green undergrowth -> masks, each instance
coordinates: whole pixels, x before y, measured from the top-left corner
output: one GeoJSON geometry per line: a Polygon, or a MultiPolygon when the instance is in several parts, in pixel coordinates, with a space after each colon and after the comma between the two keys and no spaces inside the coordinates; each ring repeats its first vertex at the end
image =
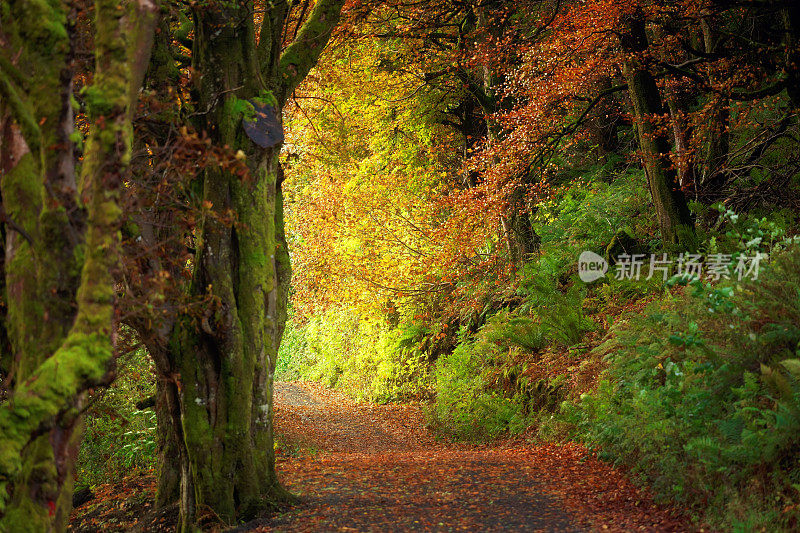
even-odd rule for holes
{"type": "Polygon", "coordinates": [[[577,278],[576,258],[587,249],[601,255],[619,228],[628,225],[644,235],[653,229],[647,219],[647,197],[642,173],[624,171],[611,185],[589,175],[579,186],[563,189],[539,210],[534,226],[541,239],[540,253],[527,262],[521,270],[515,302],[493,315],[475,332],[461,331],[456,348],[438,360],[435,367],[436,401],[428,411],[432,426],[441,433],[468,440],[481,440],[524,431],[555,410],[568,394],[573,373],[579,371],[586,336],[602,327],[592,316],[600,306],[623,302],[652,290],[651,283],[636,285],[611,279],[594,286],[587,286],[577,278]]]}
{"type": "Polygon", "coordinates": [[[432,424],[438,431],[463,439],[480,440],[506,434],[520,433],[531,425],[540,412],[555,408],[566,393],[566,374],[549,374],[544,363],[548,347],[558,346],[566,350],[578,344],[585,334],[595,329],[595,324],[581,311],[583,294],[579,286],[574,285],[564,293],[554,288],[547,300],[541,294],[534,314],[502,311],[492,316],[478,332],[471,334],[462,329],[456,349],[438,359],[435,369],[436,398],[428,413],[432,424]]]}
{"type": "Polygon", "coordinates": [[[641,253],[650,254],[658,249],[638,194],[617,203],[615,186],[600,186],[592,192],[570,190],[542,213],[548,225],[540,230],[543,253],[522,270],[521,305],[495,314],[473,335],[463,331],[456,349],[436,362],[436,399],[430,410],[434,428],[462,439],[486,438],[532,430],[537,439],[576,439],[585,442],[607,460],[626,467],[645,482],[660,501],[677,503],[693,511],[698,520],[727,531],[795,531],[800,524],[800,248],[787,236],[795,218],[779,211],[763,215],[739,215],[719,205],[713,207],[720,215],[713,228],[700,228],[704,254],[729,254],[732,263],[725,279],[616,280],[612,264],[608,277],[588,285],[577,282],[573,262],[582,249],[602,254],[620,227],[633,236],[641,253]],[[741,254],[751,257],[757,252],[766,253],[758,279],[741,279],[733,269],[741,254]],[[615,219],[612,206],[626,214],[626,220],[615,219]]]}
{"type": "Polygon", "coordinates": [[[655,276],[616,280],[613,261],[605,278],[588,284],[579,280],[576,259],[583,250],[614,258],[620,242],[640,254],[662,253],[642,172],[624,172],[610,183],[591,177],[560,191],[538,211],[534,226],[541,239],[540,252],[520,268],[514,297],[488,303],[479,323],[462,322],[452,349],[433,357],[419,351],[420,341],[430,333],[428,326],[379,327],[341,311],[320,317],[289,332],[280,372],[341,387],[363,398],[390,401],[408,397],[407,391],[432,388],[434,395],[427,408],[430,425],[439,435],[473,442],[522,432],[536,439],[582,441],[608,461],[624,466],[641,479],[661,502],[679,503],[715,529],[739,531],[794,531],[799,526],[800,476],[800,249],[787,235],[796,231],[797,217],[783,211],[737,214],[722,205],[693,207],[699,219],[708,223],[698,226],[702,255],[728,254],[732,265],[721,280],[655,276]],[[741,279],[733,268],[742,254],[751,257],[757,252],[766,253],[756,280],[741,279]]]}
{"type": "Polygon", "coordinates": [[[597,311],[587,304],[626,301],[650,290],[653,284],[636,284],[613,281],[597,288],[587,287],[577,279],[576,258],[584,248],[601,254],[619,228],[626,225],[646,236],[655,229],[648,220],[647,193],[642,172],[623,172],[610,184],[590,175],[577,187],[563,189],[539,211],[536,229],[542,240],[541,253],[523,265],[513,304],[487,305],[487,312],[480,314],[482,324],[476,327],[472,318],[460,329],[454,349],[435,356],[421,349],[423,339],[436,333],[435,326],[407,321],[395,327],[379,321],[367,321],[348,309],[335,308],[302,324],[291,321],[281,347],[276,379],[310,379],[345,390],[357,398],[383,402],[426,397],[431,390],[435,399],[429,409],[430,423],[439,433],[467,440],[481,440],[528,429],[545,412],[553,411],[568,392],[568,371],[579,364],[585,336],[599,327],[588,314],[597,311]],[[550,372],[551,359],[566,351],[568,360],[558,362],[557,372],[550,372]]]}
{"type": "Polygon", "coordinates": [[[354,309],[334,308],[302,324],[290,319],[280,348],[275,376],[276,380],[302,379],[321,382],[332,388],[336,386],[359,400],[366,400],[382,403],[415,399],[427,394],[430,378],[426,356],[417,347],[422,331],[416,327],[394,328],[382,321],[361,317],[354,309]]]}
{"type": "Polygon", "coordinates": [[[136,403],[155,394],[155,381],[150,357],[143,348],[122,357],[118,362],[117,378],[110,388],[98,391],[90,397],[90,406],[85,417],[85,431],[78,458],[76,486],[92,486],[109,483],[117,483],[130,474],[149,472],[156,466],[156,414],[152,408],[140,410],[135,407],[136,403]]]}
{"type": "Polygon", "coordinates": [[[597,449],[603,458],[630,467],[645,480],[659,498],[691,507],[712,526],[740,531],[797,530],[800,487],[800,299],[800,248],[779,255],[770,268],[763,269],[757,281],[710,284],[694,280],[685,290],[669,294],[648,306],[644,313],[631,314],[612,329],[613,348],[604,355],[607,368],[597,389],[575,401],[562,404],[559,422],[572,429],[574,435],[597,449]]]}

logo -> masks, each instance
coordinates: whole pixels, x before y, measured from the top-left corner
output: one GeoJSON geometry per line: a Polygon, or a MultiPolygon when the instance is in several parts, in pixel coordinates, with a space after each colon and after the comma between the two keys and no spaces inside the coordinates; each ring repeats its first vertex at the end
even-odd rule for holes
{"type": "Polygon", "coordinates": [[[605,276],[608,269],[608,263],[602,256],[590,251],[583,251],[578,258],[578,271],[580,279],[587,284],[605,276]]]}

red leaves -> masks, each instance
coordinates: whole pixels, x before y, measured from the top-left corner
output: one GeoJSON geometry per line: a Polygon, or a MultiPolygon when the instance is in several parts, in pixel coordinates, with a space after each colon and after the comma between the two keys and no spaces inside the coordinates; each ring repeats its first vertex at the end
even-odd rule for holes
{"type": "Polygon", "coordinates": [[[68,528],[70,532],[93,533],[100,531],[127,531],[136,530],[157,533],[173,533],[177,523],[177,507],[171,506],[157,512],[153,510],[157,485],[155,475],[136,476],[132,476],[115,485],[104,485],[92,488],[94,497],[72,512],[68,528]]]}
{"type": "MultiPolygon", "coordinates": [[[[689,531],[694,529],[681,515],[654,504],[647,493],[634,487],[623,473],[602,462],[579,444],[531,444],[521,439],[478,445],[438,442],[425,427],[425,419],[418,406],[358,404],[343,395],[311,383],[277,384],[276,389],[276,422],[279,446],[277,453],[279,477],[288,488],[305,499],[303,505],[265,518],[252,531],[354,531],[403,530],[447,531],[516,531],[527,530],[569,531],[580,527],[612,531],[689,531]]],[[[173,506],[160,513],[150,513],[155,492],[155,477],[127,478],[122,484],[95,488],[96,498],[73,513],[70,531],[128,530],[136,526],[145,531],[171,531],[178,513],[173,506]]]]}
{"type": "Polygon", "coordinates": [[[269,521],[260,531],[359,531],[388,529],[446,531],[570,530],[577,526],[616,531],[646,530],[685,531],[692,529],[684,519],[654,504],[648,495],[634,487],[622,473],[602,462],[580,445],[529,444],[521,440],[501,441],[485,445],[472,445],[437,442],[424,427],[424,417],[417,406],[356,404],[342,395],[308,383],[278,384],[276,407],[277,433],[303,451],[291,458],[279,453],[279,475],[290,489],[303,495],[308,505],[269,521]],[[309,400],[318,404],[298,405],[309,400]]]}

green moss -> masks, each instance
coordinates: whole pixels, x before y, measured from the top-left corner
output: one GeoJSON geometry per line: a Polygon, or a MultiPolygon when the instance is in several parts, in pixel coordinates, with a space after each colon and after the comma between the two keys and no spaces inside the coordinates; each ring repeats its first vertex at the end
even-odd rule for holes
{"type": "MultiPolygon", "coordinates": [[[[24,91],[9,91],[4,76],[0,76],[0,92],[12,107],[30,148],[35,154],[42,148],[57,142],[56,136],[61,108],[61,100],[55,96],[60,92],[59,74],[64,64],[65,56],[69,49],[69,40],[66,28],[66,13],[64,3],[57,0],[34,0],[25,2],[3,2],[5,8],[0,24],[11,49],[20,51],[16,62],[20,75],[25,78],[24,91]]],[[[51,159],[56,155],[56,151],[44,151],[42,158],[51,159]]]]}
{"type": "Polygon", "coordinates": [[[262,90],[259,96],[253,99],[253,100],[261,106],[268,105],[272,106],[277,108],[278,104],[277,98],[275,96],[272,91],[262,90]]]}
{"type": "MultiPolygon", "coordinates": [[[[121,181],[106,178],[110,172],[122,177],[129,158],[131,129],[127,121],[129,86],[132,78],[126,62],[126,36],[119,18],[125,14],[116,1],[100,0],[96,1],[96,84],[85,92],[93,126],[81,171],[90,199],[88,206],[88,229],[85,248],[72,249],[66,239],[59,239],[66,215],[65,208],[56,206],[41,212],[44,172],[60,154],[57,150],[46,151],[48,159],[41,164],[29,153],[2,182],[4,204],[37,243],[38,261],[25,240],[20,240],[14,258],[6,265],[10,281],[9,322],[17,333],[9,332],[17,352],[25,354],[23,371],[19,372],[13,398],[0,409],[0,499],[0,531],[42,531],[62,528],[66,517],[60,508],[68,508],[71,484],[55,474],[52,456],[34,454],[39,442],[53,454],[47,436],[31,445],[31,437],[57,422],[70,430],[77,424],[74,403],[83,390],[103,382],[113,356],[111,340],[114,296],[113,270],[118,262],[120,209],[118,205],[119,191],[114,187],[121,181]],[[47,273],[57,268],[47,263],[60,254],[76,261],[72,266],[60,265],[73,276],[83,261],[80,288],[76,296],[78,312],[68,336],[57,349],[53,348],[64,336],[52,327],[46,342],[38,335],[45,309],[41,306],[55,285],[60,289],[59,274],[47,273]],[[51,516],[48,502],[59,501],[58,516],[51,516]],[[41,361],[38,354],[49,355],[55,349],[53,355],[41,361]],[[46,239],[39,235],[43,228],[47,229],[46,239]],[[95,119],[106,116],[103,124],[95,119]],[[35,521],[41,515],[44,525],[35,521]],[[39,507],[48,507],[44,515],[39,507]]],[[[48,146],[56,139],[61,101],[53,96],[58,93],[59,73],[63,68],[66,39],[62,1],[15,2],[11,9],[11,32],[22,50],[21,64],[30,65],[32,90],[29,100],[35,103],[36,118],[43,117],[43,146],[48,146]]],[[[64,314],[47,307],[55,316],[64,314]]],[[[71,319],[71,307],[65,318],[71,319]]]]}
{"type": "MultiPolygon", "coordinates": [[[[13,234],[15,244],[12,252],[6,259],[5,271],[6,281],[6,304],[8,308],[6,327],[15,352],[27,355],[17,360],[15,369],[17,376],[23,379],[28,376],[31,369],[36,367],[42,359],[44,350],[39,333],[43,322],[43,311],[37,274],[39,267],[36,252],[27,240],[19,232],[13,234]]],[[[42,185],[40,167],[31,153],[26,153],[15,167],[4,176],[0,186],[2,190],[3,203],[7,213],[25,232],[35,242],[39,242],[39,212],[42,201],[42,185]]]]}
{"type": "Polygon", "coordinates": [[[32,151],[38,151],[41,146],[41,132],[30,107],[27,102],[21,96],[4,74],[0,72],[0,94],[8,103],[17,121],[28,144],[32,151]]]}
{"type": "Polygon", "coordinates": [[[242,267],[247,268],[262,268],[267,266],[267,254],[262,251],[255,250],[247,255],[248,256],[242,258],[242,267]]]}
{"type": "Polygon", "coordinates": [[[316,62],[333,29],[338,22],[344,0],[320,0],[316,4],[311,14],[300,30],[294,42],[286,48],[280,58],[279,65],[279,70],[284,86],[284,94],[288,94],[306,75],[316,62]]]}
{"type": "Polygon", "coordinates": [[[34,377],[20,384],[14,393],[14,409],[0,409],[0,434],[4,436],[0,444],[0,514],[4,514],[7,504],[5,493],[10,480],[17,479],[22,471],[22,451],[35,431],[55,418],[63,410],[65,399],[73,397],[87,386],[101,381],[112,358],[112,349],[108,329],[96,333],[88,334],[73,332],[55,354],[40,365],[34,377]]]}
{"type": "Polygon", "coordinates": [[[3,177],[2,184],[3,203],[5,211],[16,223],[24,228],[28,233],[35,232],[36,223],[42,203],[43,193],[41,174],[38,162],[30,151],[22,157],[14,168],[3,177]]]}
{"type": "Polygon", "coordinates": [[[240,99],[234,96],[232,96],[225,101],[224,111],[227,116],[231,116],[236,120],[240,114],[245,120],[253,120],[255,117],[255,109],[252,103],[246,100],[240,99]]]}
{"type": "MultiPolygon", "coordinates": [[[[40,301],[47,311],[48,319],[43,321],[38,341],[41,347],[40,352],[42,359],[53,353],[66,336],[74,319],[74,295],[79,283],[79,279],[81,263],[75,262],[75,255],[73,251],[73,243],[64,228],[69,226],[70,222],[67,209],[63,206],[48,202],[46,207],[42,210],[39,220],[40,233],[36,242],[37,270],[37,281],[40,288],[40,301]]],[[[30,357],[32,367],[38,366],[41,360],[30,357]]]]}
{"type": "Polygon", "coordinates": [[[37,533],[50,530],[49,508],[43,508],[35,503],[30,499],[26,499],[7,513],[0,525],[0,532],[5,533],[37,533]]]}
{"type": "Polygon", "coordinates": [[[56,43],[68,39],[66,27],[66,14],[63,8],[62,2],[54,0],[29,0],[21,3],[24,11],[23,16],[30,17],[21,22],[30,33],[37,36],[37,40],[43,43],[56,43]]]}
{"type": "MultiPolygon", "coordinates": [[[[53,450],[47,437],[40,437],[24,450],[24,461],[21,476],[22,484],[37,483],[37,488],[47,501],[56,501],[59,497],[60,488],[56,482],[57,474],[55,466],[53,450]]],[[[50,509],[44,505],[38,504],[18,491],[12,506],[3,521],[10,526],[9,531],[33,532],[46,531],[50,525],[50,509]]]]}
{"type": "Polygon", "coordinates": [[[192,22],[182,11],[178,11],[178,16],[179,26],[175,32],[175,38],[180,42],[188,40],[189,36],[192,31],[194,26],[192,22]]]}

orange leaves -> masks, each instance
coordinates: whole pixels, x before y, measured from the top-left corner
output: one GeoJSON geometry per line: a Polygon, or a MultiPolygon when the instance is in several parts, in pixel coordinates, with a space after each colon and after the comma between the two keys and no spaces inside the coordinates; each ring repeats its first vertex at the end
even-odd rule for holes
{"type": "Polygon", "coordinates": [[[177,523],[177,514],[172,507],[157,512],[153,510],[157,486],[157,481],[154,473],[144,473],[138,472],[126,478],[116,485],[104,485],[92,488],[93,498],[73,511],[70,516],[69,530],[76,532],[89,532],[113,530],[140,530],[158,533],[167,533],[175,530],[177,523]]]}
{"type": "Polygon", "coordinates": [[[481,445],[438,442],[425,427],[425,420],[418,406],[358,404],[342,394],[327,390],[316,384],[295,382],[279,384],[276,390],[276,429],[283,447],[296,452],[279,456],[278,470],[281,481],[309,503],[273,519],[257,531],[344,531],[359,530],[504,531],[531,530],[566,531],[575,529],[687,531],[687,521],[654,504],[648,494],[635,488],[622,473],[603,463],[580,445],[529,444],[522,440],[506,440],[481,445]]]}
{"type": "Polygon", "coordinates": [[[246,163],[246,158],[226,145],[221,147],[214,145],[204,131],[200,134],[194,131],[189,131],[185,125],[180,130],[181,135],[172,148],[170,164],[175,168],[180,168],[188,175],[194,175],[204,168],[214,166],[237,175],[243,180],[250,179],[249,170],[246,163]]]}
{"type": "Polygon", "coordinates": [[[290,161],[284,188],[289,207],[287,217],[294,274],[293,278],[295,310],[307,314],[344,301],[362,311],[380,312],[386,294],[402,297],[421,289],[423,277],[435,266],[436,242],[435,227],[440,218],[435,211],[444,169],[430,156],[434,126],[421,123],[418,117],[419,99],[396,99],[396,91],[412,91],[417,81],[411,75],[397,74],[388,77],[385,67],[373,68],[375,58],[387,54],[375,41],[354,43],[335,51],[348,61],[343,64],[336,56],[317,69],[317,76],[303,87],[289,125],[289,145],[303,156],[290,161]]]}

